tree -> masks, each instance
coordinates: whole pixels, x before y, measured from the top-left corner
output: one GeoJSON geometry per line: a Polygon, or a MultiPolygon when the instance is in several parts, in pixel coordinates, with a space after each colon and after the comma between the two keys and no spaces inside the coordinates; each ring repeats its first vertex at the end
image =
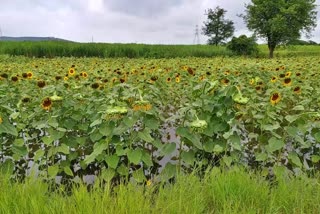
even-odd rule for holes
{"type": "Polygon", "coordinates": [[[217,45],[221,44],[227,39],[233,36],[234,30],[234,23],[230,20],[226,20],[224,17],[227,11],[223,9],[218,6],[214,10],[209,8],[206,12],[207,18],[208,20],[204,22],[204,26],[202,29],[202,34],[203,34],[210,37],[208,41],[208,43],[212,45],[213,44],[217,46],[217,45]]]}
{"type": "Polygon", "coordinates": [[[258,49],[258,45],[256,42],[255,37],[247,37],[246,35],[242,35],[238,37],[233,37],[231,41],[227,44],[227,49],[231,50],[234,53],[238,55],[253,55],[258,54],[259,50],[258,49]]]}
{"type": "Polygon", "coordinates": [[[253,31],[258,37],[267,39],[269,51],[269,57],[273,59],[273,53],[277,45],[286,43],[294,39],[300,38],[301,34],[305,33],[307,37],[310,37],[311,32],[316,26],[316,22],[317,16],[315,0],[252,0],[252,3],[246,5],[246,14],[242,15],[247,25],[248,29],[253,31]]]}

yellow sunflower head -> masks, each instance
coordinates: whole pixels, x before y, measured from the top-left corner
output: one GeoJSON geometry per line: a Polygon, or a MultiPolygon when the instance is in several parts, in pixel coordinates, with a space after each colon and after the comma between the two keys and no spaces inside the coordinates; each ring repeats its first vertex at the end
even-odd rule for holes
{"type": "Polygon", "coordinates": [[[281,98],[281,97],[280,93],[276,92],[274,92],[270,97],[270,102],[273,106],[274,105],[280,102],[281,98]]]}
{"type": "Polygon", "coordinates": [[[76,72],[73,66],[71,69],[70,67],[68,74],[71,76],[75,75],[76,72]]]}
{"type": "Polygon", "coordinates": [[[52,106],[52,99],[51,101],[50,97],[48,97],[43,100],[41,105],[44,110],[50,110],[52,106]]]}
{"type": "Polygon", "coordinates": [[[271,82],[274,83],[277,81],[277,78],[278,77],[274,76],[271,78],[271,82]]]}

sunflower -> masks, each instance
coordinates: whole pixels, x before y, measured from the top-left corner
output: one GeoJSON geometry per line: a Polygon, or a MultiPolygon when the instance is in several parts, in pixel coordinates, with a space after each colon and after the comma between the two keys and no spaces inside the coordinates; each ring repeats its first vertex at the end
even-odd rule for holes
{"type": "Polygon", "coordinates": [[[0,124],[2,124],[3,120],[1,116],[0,117],[0,124]]]}
{"type": "Polygon", "coordinates": [[[55,79],[57,81],[62,79],[62,77],[60,76],[56,76],[55,79]]]}
{"type": "Polygon", "coordinates": [[[74,67],[71,67],[69,70],[68,74],[71,76],[75,75],[76,72],[75,71],[74,67]]]}
{"type": "Polygon", "coordinates": [[[281,98],[281,95],[277,92],[273,93],[270,97],[270,101],[272,105],[274,105],[280,102],[281,98]]]}
{"type": "Polygon", "coordinates": [[[299,73],[298,71],[296,74],[297,77],[300,77],[301,75],[300,71],[299,73]]]}
{"type": "Polygon", "coordinates": [[[12,76],[11,79],[13,82],[16,82],[20,79],[16,76],[12,76]]]}
{"type": "Polygon", "coordinates": [[[88,74],[86,72],[82,72],[81,71],[80,76],[84,78],[88,78],[88,74]]]}
{"type": "Polygon", "coordinates": [[[251,80],[250,78],[249,84],[251,85],[255,84],[255,79],[253,77],[251,80]]]}
{"type": "Polygon", "coordinates": [[[277,77],[273,76],[271,79],[271,82],[274,83],[277,81],[277,77]]]}
{"type": "Polygon", "coordinates": [[[46,82],[42,80],[41,80],[37,82],[37,86],[40,88],[44,88],[46,86],[46,82]]]}
{"type": "Polygon", "coordinates": [[[171,78],[169,76],[166,80],[167,83],[171,82],[171,78]]]}
{"type": "Polygon", "coordinates": [[[285,78],[283,82],[283,85],[285,86],[289,86],[293,83],[292,82],[291,78],[285,78]]]}
{"type": "Polygon", "coordinates": [[[48,97],[43,100],[41,105],[44,110],[50,110],[52,106],[52,100],[48,97]]]}
{"type": "Polygon", "coordinates": [[[132,105],[134,111],[148,111],[152,109],[152,105],[147,101],[143,100],[138,100],[140,101],[136,101],[133,105],[133,107],[132,105]]]}
{"type": "Polygon", "coordinates": [[[29,77],[28,76],[27,73],[22,73],[22,77],[25,78],[29,77]]]}
{"type": "Polygon", "coordinates": [[[230,82],[230,80],[225,78],[226,79],[222,79],[221,82],[223,85],[227,86],[230,82]]]}
{"type": "Polygon", "coordinates": [[[64,81],[67,81],[69,79],[68,76],[65,76],[64,79],[64,81]]]}
{"type": "Polygon", "coordinates": [[[285,77],[289,78],[291,76],[292,72],[288,71],[287,73],[286,71],[285,77]]]}
{"type": "Polygon", "coordinates": [[[179,77],[178,75],[175,79],[175,82],[178,83],[181,81],[180,75],[179,77]]]}
{"type": "Polygon", "coordinates": [[[4,73],[3,72],[0,76],[3,78],[7,79],[8,78],[8,74],[4,73]]]}
{"type": "Polygon", "coordinates": [[[100,85],[99,83],[93,83],[91,86],[91,88],[96,89],[97,89],[101,86],[100,85]]]}
{"type": "Polygon", "coordinates": [[[24,97],[24,99],[23,97],[21,101],[24,103],[26,103],[30,102],[30,97],[24,97]]]}
{"type": "Polygon", "coordinates": [[[193,69],[190,67],[188,67],[187,70],[190,75],[195,76],[195,74],[194,69],[193,69]]]}
{"type": "Polygon", "coordinates": [[[294,93],[299,94],[301,94],[301,87],[298,86],[293,89],[294,93]]]}
{"type": "Polygon", "coordinates": [[[279,76],[280,78],[284,78],[285,76],[285,74],[280,74],[279,76]]]}
{"type": "Polygon", "coordinates": [[[27,77],[28,79],[32,79],[33,75],[34,74],[30,71],[28,72],[27,73],[27,77]]]}

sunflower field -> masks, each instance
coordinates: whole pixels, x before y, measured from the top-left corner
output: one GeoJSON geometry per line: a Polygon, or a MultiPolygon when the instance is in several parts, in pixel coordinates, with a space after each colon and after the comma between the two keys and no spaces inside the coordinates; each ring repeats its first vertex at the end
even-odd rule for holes
{"type": "Polygon", "coordinates": [[[238,165],[260,170],[267,176],[270,170],[287,170],[292,173],[312,172],[320,169],[320,114],[319,110],[320,94],[320,84],[317,80],[320,73],[320,58],[308,57],[271,59],[227,58],[223,57],[209,58],[141,59],[116,58],[112,59],[90,58],[56,58],[50,59],[1,56],[0,67],[0,157],[1,165],[7,167],[15,177],[22,178],[33,173],[42,178],[50,180],[60,176],[65,181],[82,177],[86,175],[99,175],[105,180],[133,179],[139,183],[155,178],[168,179],[173,178],[176,173],[189,172],[198,168],[201,172],[212,166],[230,167],[234,165],[238,165]]]}

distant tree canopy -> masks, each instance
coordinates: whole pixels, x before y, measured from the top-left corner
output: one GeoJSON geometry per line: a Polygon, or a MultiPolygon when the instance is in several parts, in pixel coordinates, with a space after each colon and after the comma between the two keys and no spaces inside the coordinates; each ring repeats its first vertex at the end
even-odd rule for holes
{"type": "Polygon", "coordinates": [[[225,19],[225,15],[227,11],[217,6],[214,10],[209,8],[206,12],[207,17],[207,21],[204,22],[204,26],[202,28],[202,34],[203,34],[209,37],[208,44],[215,45],[224,44],[225,40],[233,36],[234,30],[234,25],[233,21],[225,19]]]}
{"type": "Polygon", "coordinates": [[[306,33],[307,36],[310,36],[311,31],[316,27],[317,15],[315,0],[253,0],[250,4],[246,5],[246,11],[245,15],[242,15],[247,25],[248,29],[253,31],[259,37],[264,38],[267,40],[269,51],[269,57],[273,58],[273,53],[277,45],[291,41],[295,39],[299,39],[302,33],[306,33]]]}
{"type": "Polygon", "coordinates": [[[308,41],[297,39],[293,40],[292,40],[287,43],[287,45],[318,45],[317,42],[310,40],[308,41]]]}
{"type": "Polygon", "coordinates": [[[259,52],[255,37],[247,37],[246,35],[242,35],[238,37],[233,37],[231,41],[227,44],[227,49],[231,50],[234,53],[238,55],[253,55],[258,53],[259,52]]]}

